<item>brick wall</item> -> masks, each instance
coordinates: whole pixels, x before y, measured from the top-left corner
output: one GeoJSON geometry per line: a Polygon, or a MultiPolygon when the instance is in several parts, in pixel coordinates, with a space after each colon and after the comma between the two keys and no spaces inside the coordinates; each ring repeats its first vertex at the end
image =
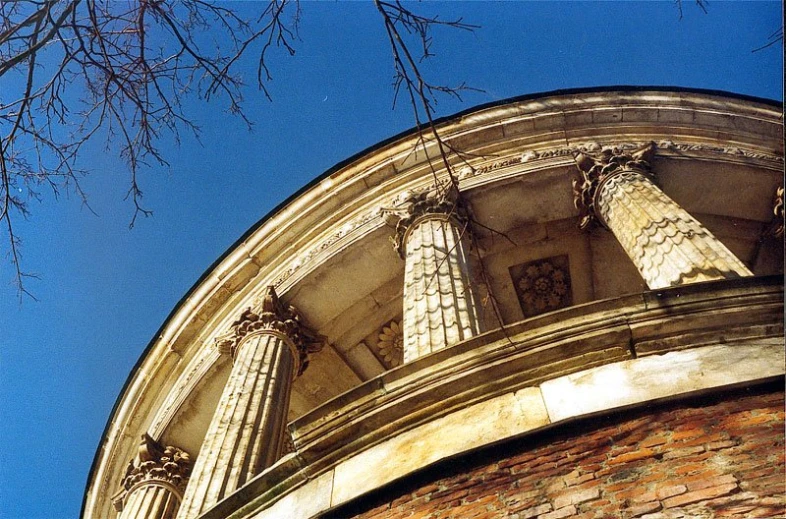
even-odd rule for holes
{"type": "Polygon", "coordinates": [[[722,518],[785,517],[784,478],[784,400],[782,388],[770,387],[741,391],[584,421],[510,442],[434,467],[333,512],[326,517],[363,519],[470,518],[548,519],[571,518],[713,519],[722,518]]]}

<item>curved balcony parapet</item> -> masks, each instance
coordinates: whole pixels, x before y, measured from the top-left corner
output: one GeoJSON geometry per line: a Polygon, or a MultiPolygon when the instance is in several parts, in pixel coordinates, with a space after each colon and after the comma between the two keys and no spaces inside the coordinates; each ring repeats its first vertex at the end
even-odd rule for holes
{"type": "Polygon", "coordinates": [[[313,517],[446,458],[580,418],[658,400],[675,398],[783,377],[784,370],[783,323],[783,277],[773,276],[718,281],[652,291],[576,306],[526,320],[475,337],[382,374],[333,399],[288,425],[296,450],[199,517],[205,519],[236,517],[313,517]],[[357,471],[364,471],[367,477],[359,478],[357,471]]]}

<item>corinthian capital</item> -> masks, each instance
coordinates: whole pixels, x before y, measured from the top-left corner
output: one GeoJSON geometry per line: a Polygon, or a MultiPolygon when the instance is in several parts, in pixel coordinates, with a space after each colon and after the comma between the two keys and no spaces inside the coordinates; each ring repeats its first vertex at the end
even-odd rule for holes
{"type": "Polygon", "coordinates": [[[639,148],[633,150],[611,147],[603,148],[599,154],[579,153],[574,157],[581,176],[572,180],[575,207],[580,211],[580,228],[585,229],[598,220],[602,222],[597,213],[597,201],[596,197],[599,185],[605,180],[617,173],[631,170],[650,175],[652,174],[650,164],[656,149],[656,145],[653,141],[639,148]]]}
{"type": "Polygon", "coordinates": [[[452,219],[463,226],[467,223],[466,209],[462,206],[457,188],[451,184],[447,189],[432,191],[425,191],[413,193],[405,193],[395,200],[393,207],[382,208],[382,212],[388,224],[395,227],[395,234],[392,238],[394,248],[399,255],[403,259],[405,255],[406,239],[408,229],[417,221],[428,215],[440,215],[447,219],[452,219]]]}
{"type": "Polygon", "coordinates": [[[138,448],[137,455],[130,461],[122,482],[122,490],[114,496],[114,505],[118,511],[122,510],[123,504],[127,495],[138,485],[145,482],[157,483],[175,490],[177,494],[183,494],[192,466],[192,461],[188,453],[174,446],[163,446],[147,434],[144,434],[138,448]]]}
{"type": "Polygon", "coordinates": [[[279,299],[273,286],[268,286],[265,293],[258,301],[253,308],[249,308],[241,314],[240,318],[233,323],[229,332],[216,339],[216,345],[221,353],[230,354],[234,359],[244,339],[252,335],[263,332],[271,332],[285,338],[289,346],[293,348],[293,352],[298,363],[297,375],[301,375],[308,365],[308,355],[320,351],[324,345],[325,337],[318,334],[306,327],[299,312],[291,305],[284,305],[279,299]]]}

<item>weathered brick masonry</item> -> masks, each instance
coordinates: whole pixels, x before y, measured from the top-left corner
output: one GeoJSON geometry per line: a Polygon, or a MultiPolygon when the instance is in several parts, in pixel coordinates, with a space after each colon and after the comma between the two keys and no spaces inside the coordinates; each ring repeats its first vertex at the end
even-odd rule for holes
{"type": "Polygon", "coordinates": [[[782,385],[772,385],[628,412],[584,421],[554,429],[441,464],[352,505],[334,511],[329,517],[364,519],[431,518],[516,518],[521,519],[596,518],[689,519],[783,517],[786,510],[784,474],[784,398],[782,385]]]}

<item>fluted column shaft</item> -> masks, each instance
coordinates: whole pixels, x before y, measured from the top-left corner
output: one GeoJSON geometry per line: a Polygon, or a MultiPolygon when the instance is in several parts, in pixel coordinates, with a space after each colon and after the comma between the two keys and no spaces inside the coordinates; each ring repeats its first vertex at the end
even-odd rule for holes
{"type": "Polygon", "coordinates": [[[272,287],[268,287],[266,294],[254,309],[249,308],[232,326],[232,330],[217,340],[219,351],[233,355],[233,367],[205,437],[178,515],[178,519],[194,519],[277,461],[284,445],[284,433],[289,406],[292,382],[306,367],[309,354],[321,350],[323,338],[314,334],[304,327],[296,310],[280,303],[272,287]]]}
{"type": "Polygon", "coordinates": [[[175,519],[180,503],[180,496],[170,488],[165,486],[154,484],[145,484],[136,488],[129,494],[119,515],[119,519],[175,519]]]}
{"type": "Polygon", "coordinates": [[[192,478],[185,495],[180,517],[196,517],[276,461],[281,451],[294,367],[292,349],[280,335],[262,331],[247,337],[240,346],[228,381],[225,387],[194,467],[192,478]]]}
{"type": "Polygon", "coordinates": [[[598,194],[598,207],[603,220],[633,261],[650,289],[662,288],[699,282],[753,275],[748,268],[700,223],[660,190],[649,178],[640,172],[629,170],[614,175],[600,186],[598,194]]]}
{"type": "Polygon", "coordinates": [[[585,174],[582,189],[576,189],[577,205],[581,209],[582,202],[587,203],[584,226],[591,217],[596,218],[613,233],[642,276],[650,290],[693,283],[752,275],[749,269],[699,222],[662,191],[651,179],[649,162],[654,152],[654,144],[631,153],[606,151],[602,157],[579,156],[579,167],[585,174]]]}
{"type": "Polygon", "coordinates": [[[484,331],[478,299],[473,287],[472,270],[470,266],[468,219],[455,185],[440,193],[403,193],[393,207],[382,209],[389,224],[395,226],[394,247],[405,262],[402,329],[404,362],[410,362],[430,353],[450,346],[484,331]]]}
{"type": "Polygon", "coordinates": [[[421,218],[412,224],[405,238],[405,267],[403,296],[404,302],[403,322],[404,362],[408,362],[476,335],[481,331],[476,299],[471,288],[468,248],[463,233],[467,230],[447,215],[433,214],[421,218]]]}

